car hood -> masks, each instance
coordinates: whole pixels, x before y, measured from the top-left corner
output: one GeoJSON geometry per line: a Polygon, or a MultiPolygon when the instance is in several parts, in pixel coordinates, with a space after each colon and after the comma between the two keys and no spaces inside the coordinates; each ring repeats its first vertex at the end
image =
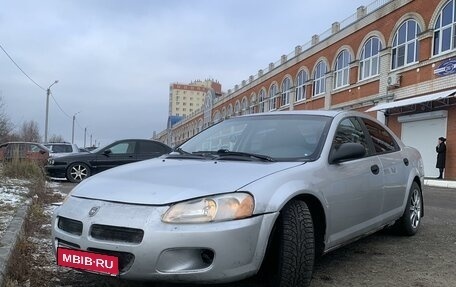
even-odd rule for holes
{"type": "Polygon", "coordinates": [[[62,154],[59,156],[55,156],[54,158],[56,162],[64,162],[71,163],[69,162],[88,160],[95,159],[97,156],[98,155],[93,153],[87,152],[79,152],[77,153],[62,154]]]}
{"type": "Polygon", "coordinates": [[[271,163],[261,162],[233,161],[193,160],[157,158],[115,168],[96,175],[81,182],[72,192],[72,196],[101,200],[135,204],[162,205],[208,195],[237,191],[246,185],[270,174],[302,164],[302,162],[275,162],[271,163]]]}
{"type": "Polygon", "coordinates": [[[55,153],[51,152],[49,155],[54,158],[60,157],[59,158],[66,156],[75,155],[79,155],[84,153],[84,154],[88,154],[85,152],[86,153],[83,152],[79,153],[79,152],[77,153],[73,152],[59,153],[55,153]]]}

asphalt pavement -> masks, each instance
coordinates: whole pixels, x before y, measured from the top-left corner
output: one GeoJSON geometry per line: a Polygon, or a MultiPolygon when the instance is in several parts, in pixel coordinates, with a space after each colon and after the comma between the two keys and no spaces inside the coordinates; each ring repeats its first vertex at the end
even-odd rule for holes
{"type": "MultiPolygon", "coordinates": [[[[405,286],[428,287],[444,287],[455,286],[456,275],[454,271],[456,252],[456,188],[444,188],[426,185],[423,191],[425,210],[425,214],[418,234],[412,237],[404,237],[384,232],[376,233],[332,252],[318,259],[316,263],[311,287],[336,287],[350,286],[354,287],[375,286],[405,286]]],[[[38,250],[42,250],[43,257],[49,259],[40,261],[40,266],[36,266],[40,275],[48,281],[50,287],[71,286],[85,286],[89,287],[102,286],[126,287],[139,286],[168,287],[201,286],[199,285],[179,285],[163,283],[150,283],[130,282],[113,278],[78,272],[67,268],[56,268],[49,242],[50,229],[35,240],[38,250]]],[[[61,181],[55,190],[68,194],[77,184],[61,181]]],[[[248,281],[216,286],[233,287],[262,287],[248,281]]],[[[438,182],[437,184],[448,186],[455,182],[438,182]]],[[[428,185],[437,181],[427,181],[428,185]]]]}
{"type": "MultiPolygon", "coordinates": [[[[428,287],[446,287],[455,286],[456,276],[454,270],[456,254],[456,206],[456,189],[431,186],[425,186],[423,192],[425,207],[425,214],[418,234],[412,237],[405,237],[385,232],[379,232],[327,254],[316,261],[315,269],[311,287],[335,287],[352,286],[356,287],[373,286],[405,286],[428,287]]],[[[136,287],[140,286],[167,287],[193,287],[200,286],[188,284],[180,285],[161,283],[150,283],[130,282],[104,276],[89,275],[68,270],[64,278],[60,277],[60,284],[73,285],[83,284],[88,287],[99,286],[136,287]]],[[[206,285],[206,287],[259,287],[263,284],[256,285],[249,280],[247,281],[221,285],[206,285]]],[[[63,183],[61,191],[65,193],[69,192],[76,184],[63,183]]],[[[448,181],[445,185],[452,185],[448,181]]]]}

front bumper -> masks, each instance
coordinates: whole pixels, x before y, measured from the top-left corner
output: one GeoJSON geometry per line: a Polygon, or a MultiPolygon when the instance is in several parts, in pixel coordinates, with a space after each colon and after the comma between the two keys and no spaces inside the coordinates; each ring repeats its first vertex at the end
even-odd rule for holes
{"type": "Polygon", "coordinates": [[[270,233],[278,213],[267,214],[241,220],[212,223],[192,224],[166,224],[161,221],[161,215],[167,210],[168,206],[155,206],[133,205],[70,197],[66,203],[55,211],[52,224],[52,233],[54,252],[58,246],[63,246],[115,255],[120,258],[120,276],[128,279],[182,282],[219,283],[236,281],[256,274],[260,267],[265,253],[270,233]],[[142,240],[129,240],[127,236],[118,234],[122,228],[143,231],[142,240]],[[74,232],[74,228],[59,227],[59,221],[63,217],[72,222],[81,221],[81,232],[74,232]],[[101,237],[93,232],[101,226],[106,226],[120,228],[114,233],[112,238],[106,233],[101,237]],[[96,214],[91,217],[88,212],[94,207],[98,207],[96,214]]]}
{"type": "Polygon", "coordinates": [[[66,178],[66,165],[49,165],[49,164],[45,166],[45,168],[46,174],[51,177],[58,178],[66,178]]]}

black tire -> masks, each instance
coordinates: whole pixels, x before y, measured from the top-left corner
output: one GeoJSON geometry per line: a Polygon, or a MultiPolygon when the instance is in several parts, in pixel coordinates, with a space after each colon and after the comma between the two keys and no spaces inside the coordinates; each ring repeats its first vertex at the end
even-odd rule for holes
{"type": "Polygon", "coordinates": [[[91,175],[91,171],[87,164],[81,163],[72,163],[72,165],[71,163],[67,169],[66,174],[67,181],[68,180],[74,183],[78,183],[80,182],[91,175]]]}
{"type": "Polygon", "coordinates": [[[277,287],[308,287],[310,283],[314,266],[315,252],[314,228],[311,213],[306,203],[298,200],[292,200],[283,209],[277,221],[273,233],[272,240],[268,247],[268,251],[259,274],[259,278],[263,286],[267,285],[277,287]]]}
{"type": "Polygon", "coordinates": [[[406,206],[404,213],[400,219],[396,222],[395,227],[398,232],[403,235],[410,236],[415,235],[418,230],[421,221],[422,213],[422,202],[423,202],[421,189],[415,181],[411,186],[406,206]]]}

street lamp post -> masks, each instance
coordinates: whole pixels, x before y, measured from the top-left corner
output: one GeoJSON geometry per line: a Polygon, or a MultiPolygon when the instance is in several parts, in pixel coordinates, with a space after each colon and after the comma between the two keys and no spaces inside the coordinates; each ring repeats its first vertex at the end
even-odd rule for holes
{"type": "Polygon", "coordinates": [[[48,138],[48,121],[49,107],[49,103],[50,89],[53,85],[58,83],[58,80],[55,80],[54,83],[53,83],[49,86],[47,90],[46,104],[46,108],[45,125],[45,131],[44,142],[47,142],[48,138]]]}
{"type": "Polygon", "coordinates": [[[87,131],[87,127],[85,127],[84,132],[84,144],[83,148],[87,147],[86,146],[86,139],[87,131]]]}
{"type": "Polygon", "coordinates": [[[74,114],[72,120],[72,140],[71,142],[73,145],[74,141],[74,128],[76,116],[78,113],[81,113],[79,112],[78,112],[74,114]]]}

